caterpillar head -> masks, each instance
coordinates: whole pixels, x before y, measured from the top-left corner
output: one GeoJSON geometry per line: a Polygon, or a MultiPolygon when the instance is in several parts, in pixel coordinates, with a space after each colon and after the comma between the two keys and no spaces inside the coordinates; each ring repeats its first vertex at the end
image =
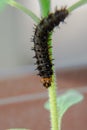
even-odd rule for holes
{"type": "Polygon", "coordinates": [[[42,78],[41,81],[43,84],[43,86],[47,88],[51,86],[52,78],[50,77],[48,78],[42,78]]]}

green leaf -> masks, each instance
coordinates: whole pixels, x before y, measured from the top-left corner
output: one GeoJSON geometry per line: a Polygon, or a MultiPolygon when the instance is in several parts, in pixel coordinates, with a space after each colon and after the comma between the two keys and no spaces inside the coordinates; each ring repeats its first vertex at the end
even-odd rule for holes
{"type": "MultiPolygon", "coordinates": [[[[68,109],[75,104],[77,104],[77,103],[82,101],[83,99],[83,95],[81,94],[77,91],[73,90],[70,90],[68,91],[64,94],[57,98],[57,106],[59,111],[58,112],[58,116],[59,130],[60,130],[61,125],[61,121],[63,116],[68,109]]],[[[49,102],[46,102],[44,106],[47,110],[50,110],[49,102]]]]}
{"type": "Polygon", "coordinates": [[[7,2],[7,0],[0,0],[0,11],[3,10],[3,9],[5,6],[7,2]]]}
{"type": "Polygon", "coordinates": [[[42,17],[46,17],[48,14],[50,10],[50,0],[39,0],[40,7],[41,15],[42,17]]]}
{"type": "Polygon", "coordinates": [[[80,0],[74,4],[70,7],[68,8],[69,12],[71,12],[80,7],[83,5],[87,4],[87,0],[80,0]]]}
{"type": "Polygon", "coordinates": [[[30,10],[25,7],[19,3],[13,0],[8,0],[8,4],[11,6],[16,8],[22,11],[29,16],[37,23],[41,20],[30,10]]]}

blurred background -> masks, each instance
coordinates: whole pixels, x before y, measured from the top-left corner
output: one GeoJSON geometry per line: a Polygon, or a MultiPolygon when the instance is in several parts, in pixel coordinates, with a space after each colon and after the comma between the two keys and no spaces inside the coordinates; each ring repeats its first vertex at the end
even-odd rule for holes
{"type": "MultiPolygon", "coordinates": [[[[33,59],[34,53],[31,49],[32,46],[33,48],[33,44],[30,40],[33,34],[33,29],[35,22],[29,17],[21,11],[10,6],[6,6],[4,10],[0,14],[0,129],[5,130],[6,128],[17,127],[22,127],[34,129],[39,130],[49,129],[50,124],[49,119],[49,113],[43,107],[44,102],[48,99],[47,94],[45,88],[41,87],[40,78],[36,74],[34,70],[36,68],[34,65],[35,60],[33,59]],[[39,121],[41,125],[36,126],[39,121]],[[48,122],[44,122],[44,120],[48,120],[48,122]],[[44,114],[42,119],[42,113],[44,114]],[[39,119],[37,117],[39,113],[39,119]]],[[[63,130],[87,130],[87,113],[87,107],[86,103],[87,93],[87,5],[85,5],[72,12],[66,19],[64,24],[60,24],[60,28],[55,28],[53,35],[53,52],[55,60],[55,65],[58,85],[60,91],[71,88],[77,89],[85,95],[85,99],[83,103],[74,107],[69,111],[64,119],[63,130]],[[73,119],[73,123],[68,121],[73,119]]],[[[37,0],[16,0],[31,10],[40,18],[40,12],[39,5],[37,0]]],[[[67,5],[67,7],[73,4],[77,0],[63,0],[65,1],[57,0],[52,0],[51,12],[54,12],[56,6],[59,7],[67,5]]]]}

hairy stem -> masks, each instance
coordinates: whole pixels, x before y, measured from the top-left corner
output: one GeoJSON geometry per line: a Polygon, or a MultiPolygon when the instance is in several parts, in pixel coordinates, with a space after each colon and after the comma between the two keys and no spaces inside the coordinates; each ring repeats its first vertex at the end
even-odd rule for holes
{"type": "Polygon", "coordinates": [[[49,88],[48,90],[49,92],[49,96],[50,110],[51,124],[51,130],[59,130],[58,127],[58,111],[57,106],[57,102],[56,98],[57,100],[56,91],[56,81],[55,80],[56,78],[55,73],[52,77],[52,84],[49,88]]]}
{"type": "MultiPolygon", "coordinates": [[[[58,117],[57,102],[56,87],[56,79],[55,72],[52,76],[52,81],[51,85],[48,89],[49,98],[50,110],[50,114],[51,126],[51,130],[58,130],[58,117]]],[[[50,10],[50,0],[39,0],[39,1],[41,12],[42,17],[43,17],[47,16],[50,10]],[[47,4],[48,2],[48,6],[46,6],[47,4]]],[[[54,59],[53,58],[53,56],[52,47],[51,49],[50,47],[49,52],[51,55],[50,56],[50,60],[54,59]]],[[[52,40],[49,40],[48,45],[48,46],[52,46],[52,40]]],[[[49,39],[52,39],[52,34],[53,33],[49,34],[49,39]]],[[[54,67],[52,68],[54,73],[55,70],[54,67]]]]}
{"type": "MultiPolygon", "coordinates": [[[[48,89],[49,97],[50,111],[51,125],[51,130],[59,130],[58,116],[57,100],[57,95],[56,90],[57,86],[56,81],[55,68],[55,67],[52,68],[54,73],[52,76],[52,81],[51,85],[48,89]]],[[[51,53],[50,60],[54,59],[53,58],[53,51],[51,47],[49,50],[50,55],[51,53]]],[[[47,43],[49,44],[47,45],[52,46],[52,40],[47,43]]],[[[49,35],[49,39],[53,39],[50,37],[52,37],[52,33],[49,35]]]]}

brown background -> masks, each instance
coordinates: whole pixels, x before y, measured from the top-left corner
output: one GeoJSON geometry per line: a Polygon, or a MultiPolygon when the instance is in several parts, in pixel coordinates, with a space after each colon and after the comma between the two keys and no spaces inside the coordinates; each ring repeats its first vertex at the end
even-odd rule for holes
{"type": "MultiPolygon", "coordinates": [[[[3,80],[0,81],[0,130],[4,130],[8,128],[29,128],[32,130],[50,130],[50,126],[49,111],[45,110],[43,106],[45,102],[46,102],[48,98],[48,94],[46,89],[42,87],[42,85],[40,82],[40,78],[34,75],[25,75],[23,76],[14,78],[3,80]]],[[[72,88],[77,89],[82,93],[83,93],[85,97],[83,101],[76,105],[70,108],[63,117],[62,130],[87,130],[87,69],[85,68],[81,68],[83,69],[69,70],[64,70],[57,72],[57,81],[59,88],[57,91],[57,92],[61,92],[64,90],[72,88]]]]}

